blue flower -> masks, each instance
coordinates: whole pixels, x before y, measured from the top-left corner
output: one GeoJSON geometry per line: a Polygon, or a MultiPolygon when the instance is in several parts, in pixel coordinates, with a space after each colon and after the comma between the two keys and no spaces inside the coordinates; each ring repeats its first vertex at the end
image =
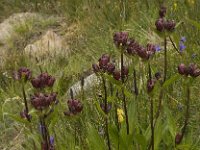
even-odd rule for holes
{"type": "Polygon", "coordinates": [[[156,51],[160,51],[161,49],[162,48],[158,45],[155,46],[156,51]]]}
{"type": "Polygon", "coordinates": [[[184,52],[183,51],[186,47],[183,42],[180,42],[179,44],[179,48],[180,52],[184,52]]]}
{"type": "Polygon", "coordinates": [[[186,38],[185,37],[181,37],[181,38],[179,42],[179,48],[180,52],[184,52],[182,51],[187,47],[183,44],[186,42],[186,38]]]}
{"type": "Polygon", "coordinates": [[[54,137],[52,136],[50,136],[49,142],[50,140],[50,145],[54,145],[54,137]]]}
{"type": "Polygon", "coordinates": [[[180,41],[184,42],[182,43],[186,42],[186,37],[181,37],[181,40],[180,41]]]}

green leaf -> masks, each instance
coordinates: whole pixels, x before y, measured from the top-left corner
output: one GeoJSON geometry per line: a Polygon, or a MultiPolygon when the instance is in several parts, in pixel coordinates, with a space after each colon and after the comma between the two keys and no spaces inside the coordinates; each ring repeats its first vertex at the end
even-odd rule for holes
{"type": "Polygon", "coordinates": [[[166,83],[163,84],[163,88],[165,88],[172,84],[173,83],[180,78],[180,75],[179,74],[175,74],[175,75],[171,77],[171,78],[164,82],[166,83]]]}
{"type": "Polygon", "coordinates": [[[163,130],[164,126],[162,122],[161,117],[159,117],[156,124],[155,128],[154,132],[155,130],[154,135],[155,149],[158,149],[161,141],[162,139],[163,134],[163,130]]]}
{"type": "Polygon", "coordinates": [[[134,136],[136,143],[140,145],[141,147],[142,145],[142,149],[145,149],[147,146],[147,142],[145,137],[143,137],[145,136],[141,134],[138,134],[134,135],[134,136]]]}
{"type": "Polygon", "coordinates": [[[200,23],[199,23],[196,21],[192,20],[188,18],[189,19],[186,19],[188,22],[197,28],[200,29],[200,23]]]}
{"type": "Polygon", "coordinates": [[[138,103],[134,100],[136,99],[131,99],[131,101],[129,105],[128,104],[128,109],[129,123],[130,132],[131,134],[138,123],[138,117],[137,119],[138,115],[138,110],[136,104],[138,103]]]}
{"type": "Polygon", "coordinates": [[[88,127],[88,134],[87,136],[89,144],[88,145],[91,150],[93,150],[97,148],[99,149],[97,150],[105,150],[106,148],[103,138],[101,137],[100,136],[95,128],[89,124],[87,125],[88,127]]]}
{"type": "Polygon", "coordinates": [[[25,119],[21,118],[19,115],[15,115],[7,113],[5,113],[3,114],[8,116],[15,121],[19,122],[20,123],[28,124],[29,122],[25,119]]]}
{"type": "Polygon", "coordinates": [[[122,86],[122,83],[119,81],[114,79],[111,75],[105,74],[104,75],[106,78],[107,79],[113,84],[117,85],[118,86],[122,86]]]}

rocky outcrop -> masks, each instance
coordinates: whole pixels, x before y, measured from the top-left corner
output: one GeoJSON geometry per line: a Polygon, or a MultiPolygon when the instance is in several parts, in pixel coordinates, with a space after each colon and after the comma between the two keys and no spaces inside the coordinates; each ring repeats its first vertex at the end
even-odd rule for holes
{"type": "Polygon", "coordinates": [[[63,37],[62,37],[57,34],[52,30],[48,30],[48,31],[36,41],[34,43],[30,44],[25,47],[25,53],[29,55],[40,57],[41,56],[48,55],[52,53],[61,53],[63,49],[67,49],[70,47],[64,46],[65,44],[63,42],[63,37]]]}

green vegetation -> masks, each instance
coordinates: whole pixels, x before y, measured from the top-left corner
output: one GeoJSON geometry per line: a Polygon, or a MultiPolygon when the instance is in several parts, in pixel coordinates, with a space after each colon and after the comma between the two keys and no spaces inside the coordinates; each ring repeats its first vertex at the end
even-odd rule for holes
{"type": "MultiPolygon", "coordinates": [[[[0,41],[0,50],[6,53],[1,54],[0,87],[0,149],[10,150],[19,149],[41,149],[41,143],[45,141],[45,134],[54,137],[54,146],[55,150],[70,149],[89,149],[93,150],[116,149],[122,150],[127,149],[159,149],[196,150],[200,149],[200,116],[200,105],[199,101],[200,91],[200,76],[195,77],[179,74],[178,69],[179,64],[185,64],[186,68],[192,63],[197,64],[198,69],[200,65],[200,43],[199,39],[200,31],[200,0],[168,0],[165,4],[167,9],[166,18],[176,22],[176,27],[173,32],[161,33],[156,30],[155,22],[159,17],[159,10],[163,0],[48,0],[0,0],[0,22],[4,22],[9,16],[19,13],[29,12],[38,15],[13,26],[13,35],[6,41],[0,41]],[[133,56],[123,52],[124,64],[129,70],[128,77],[118,81],[112,75],[98,71],[97,76],[99,80],[86,90],[84,84],[78,94],[74,91],[69,93],[70,87],[94,72],[91,64],[98,64],[98,60],[104,54],[109,54],[111,61],[115,61],[115,68],[120,71],[122,50],[127,51],[124,47],[116,46],[113,41],[114,34],[123,30],[140,45],[146,48],[147,42],[160,47],[161,51],[156,51],[149,61],[137,55],[133,56]],[[50,29],[63,39],[64,54],[55,49],[55,53],[50,53],[44,57],[27,55],[24,50],[27,45],[33,43],[42,37],[50,29]],[[57,80],[52,87],[35,89],[28,80],[25,84],[23,79],[17,81],[13,79],[13,72],[18,71],[22,66],[30,69],[33,77],[37,77],[41,72],[46,72],[57,80]],[[31,103],[31,96],[38,91],[44,93],[57,92],[58,105],[54,101],[46,108],[40,111],[31,103]],[[83,106],[83,110],[76,112],[70,111],[69,99],[79,100],[83,106]],[[27,115],[23,118],[19,115],[25,108],[25,102],[22,87],[24,87],[28,104],[29,113],[32,117],[29,123],[27,115]],[[159,72],[162,77],[153,86],[153,90],[146,87],[150,79],[155,79],[154,75],[159,72]],[[41,125],[48,129],[48,134],[44,130],[41,134],[41,125]],[[129,130],[127,135],[127,115],[128,117],[129,130]],[[166,38],[167,56],[165,52],[165,40],[166,38]],[[185,42],[180,42],[183,37],[187,38],[185,42]],[[45,118],[48,111],[54,111],[45,118]],[[166,66],[165,57],[167,61],[167,68],[163,67],[166,66]],[[127,113],[124,106],[126,102],[127,113]],[[111,110],[107,112],[111,104],[111,110]],[[41,120],[45,120],[45,125],[41,120]]],[[[46,139],[50,141],[50,137],[46,139]]]]}

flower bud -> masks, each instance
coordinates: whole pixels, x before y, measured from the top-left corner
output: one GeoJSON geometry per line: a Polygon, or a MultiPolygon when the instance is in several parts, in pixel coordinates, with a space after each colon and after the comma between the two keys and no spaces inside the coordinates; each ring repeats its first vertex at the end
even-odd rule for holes
{"type": "Polygon", "coordinates": [[[161,18],[165,17],[166,13],[166,7],[162,6],[159,11],[159,14],[161,18]]]}
{"type": "Polygon", "coordinates": [[[129,39],[127,43],[127,49],[126,49],[128,54],[133,54],[131,55],[137,54],[137,51],[139,47],[140,49],[140,45],[133,39],[129,39]]]}
{"type": "Polygon", "coordinates": [[[186,74],[186,67],[183,63],[178,66],[178,70],[179,74],[184,75],[186,74]]]}
{"type": "Polygon", "coordinates": [[[159,18],[155,23],[155,25],[158,31],[162,32],[164,30],[165,26],[164,19],[163,18],[159,18]]]}
{"type": "Polygon", "coordinates": [[[68,100],[67,105],[68,103],[69,113],[71,115],[75,115],[81,112],[83,108],[83,106],[80,101],[75,99],[70,99],[72,100],[68,100]]]}
{"type": "Polygon", "coordinates": [[[48,87],[52,87],[54,85],[55,79],[54,77],[49,76],[47,81],[47,85],[48,87]]]}
{"type": "Polygon", "coordinates": [[[41,87],[40,83],[40,79],[38,78],[33,78],[31,81],[32,86],[35,88],[40,88],[41,87]]]}
{"type": "Polygon", "coordinates": [[[153,55],[156,51],[156,46],[152,44],[148,43],[147,46],[147,51],[152,52],[153,55]]]}
{"type": "Polygon", "coordinates": [[[107,72],[110,74],[112,74],[115,69],[115,65],[112,63],[108,63],[107,68],[107,72]]]}
{"type": "Polygon", "coordinates": [[[199,68],[197,69],[193,72],[193,77],[197,77],[200,76],[200,69],[199,68]]]}
{"type": "Polygon", "coordinates": [[[194,75],[194,71],[197,69],[197,65],[193,63],[191,63],[190,65],[189,63],[188,70],[188,75],[189,73],[192,77],[194,75]]]}
{"type": "Polygon", "coordinates": [[[150,93],[154,88],[155,82],[157,82],[153,79],[149,79],[147,82],[147,92],[150,93]]]}
{"type": "Polygon", "coordinates": [[[128,76],[129,71],[128,67],[123,66],[122,68],[122,72],[124,76],[128,76]]]}
{"type": "Polygon", "coordinates": [[[148,60],[149,59],[149,55],[146,50],[145,48],[140,48],[142,49],[139,49],[137,53],[138,53],[139,56],[143,59],[148,60]]]}
{"type": "Polygon", "coordinates": [[[176,144],[180,144],[183,137],[184,136],[180,133],[177,133],[175,138],[175,142],[176,144]]]}
{"type": "Polygon", "coordinates": [[[175,28],[176,24],[174,20],[169,21],[169,20],[165,22],[164,25],[165,29],[169,31],[173,31],[175,28]]]}
{"type": "Polygon", "coordinates": [[[120,72],[121,71],[115,71],[113,72],[113,76],[116,80],[120,80],[121,77],[120,72]]]}
{"type": "Polygon", "coordinates": [[[160,72],[157,72],[155,73],[155,77],[158,81],[161,77],[161,73],[160,72]]]}
{"type": "Polygon", "coordinates": [[[99,65],[100,69],[102,69],[106,70],[107,66],[108,62],[109,64],[110,58],[108,55],[105,54],[103,55],[102,56],[99,60],[99,65]]]}

